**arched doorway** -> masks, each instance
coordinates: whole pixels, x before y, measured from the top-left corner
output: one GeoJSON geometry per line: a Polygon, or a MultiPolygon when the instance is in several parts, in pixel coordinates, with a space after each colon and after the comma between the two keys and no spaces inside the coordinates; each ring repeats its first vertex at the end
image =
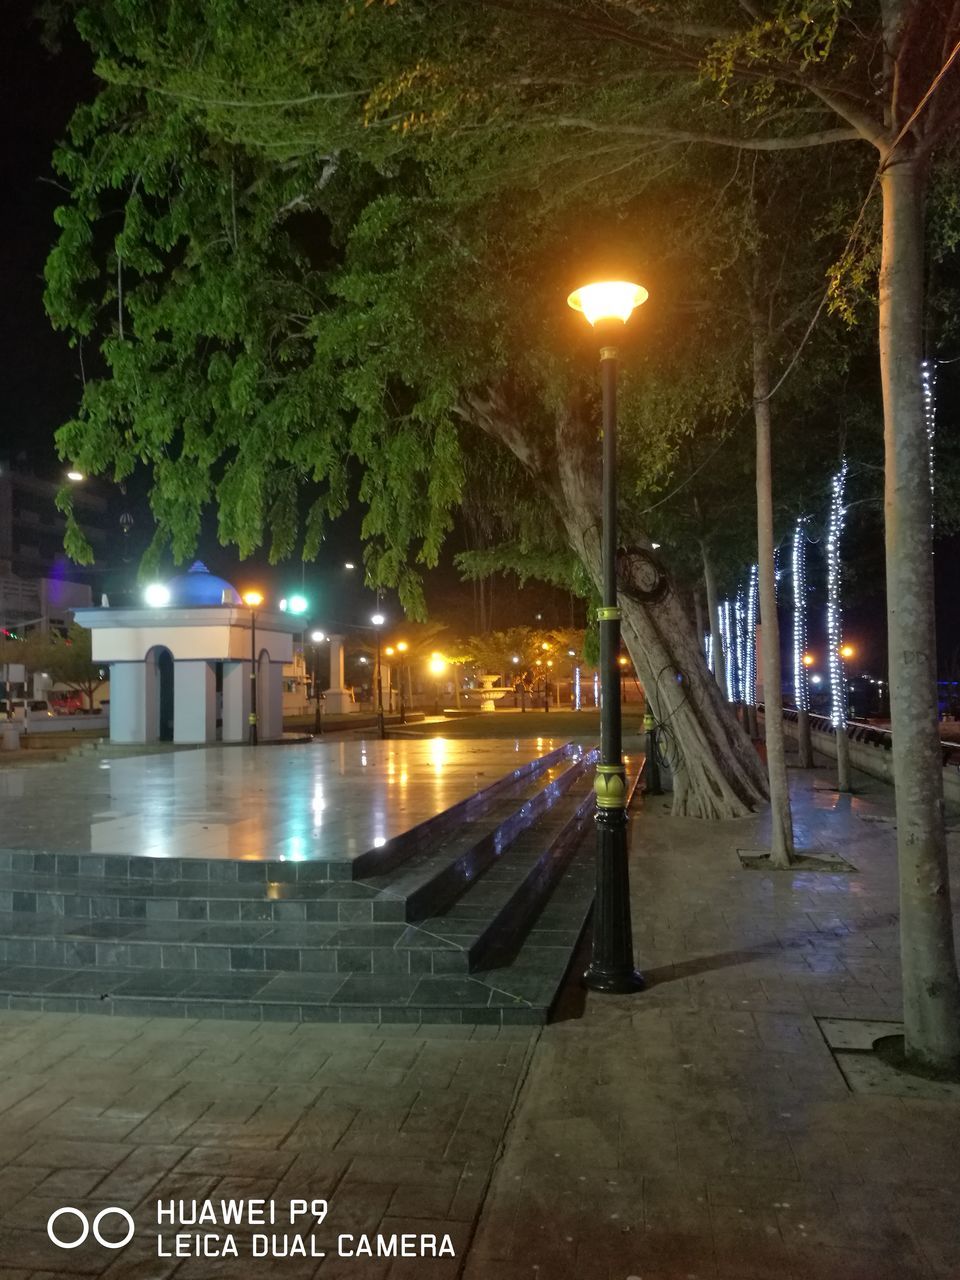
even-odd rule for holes
{"type": "Polygon", "coordinates": [[[150,650],[147,656],[148,671],[152,665],[154,676],[153,709],[155,734],[147,737],[162,742],[172,742],[174,738],[174,661],[170,649],[158,646],[150,650]]]}

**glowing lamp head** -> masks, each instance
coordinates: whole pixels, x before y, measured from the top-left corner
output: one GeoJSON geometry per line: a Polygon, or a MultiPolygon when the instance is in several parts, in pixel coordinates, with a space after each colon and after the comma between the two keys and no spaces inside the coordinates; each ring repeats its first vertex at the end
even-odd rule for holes
{"type": "Polygon", "coordinates": [[[169,604],[170,598],[170,591],[166,585],[159,583],[152,583],[147,586],[144,591],[144,600],[147,605],[155,608],[164,607],[169,604]]]}
{"type": "Polygon", "coordinates": [[[629,319],[633,311],[648,299],[648,291],[640,285],[625,281],[604,281],[581,286],[568,296],[568,304],[572,309],[582,312],[592,326],[607,321],[618,321],[625,324],[629,319]]]}
{"type": "Polygon", "coordinates": [[[310,633],[310,638],[313,643],[322,643],[326,638],[325,633],[321,630],[315,630],[310,633]]]}
{"type": "Polygon", "coordinates": [[[295,615],[301,615],[305,613],[309,607],[309,603],[305,596],[301,594],[294,594],[289,599],[287,603],[287,607],[290,612],[295,615]]]}
{"type": "Polygon", "coordinates": [[[263,602],[264,598],[261,592],[254,590],[248,590],[242,594],[243,603],[252,609],[259,607],[263,602]]]}
{"type": "Polygon", "coordinates": [[[445,670],[447,665],[442,656],[436,654],[431,657],[429,664],[429,671],[435,676],[440,676],[445,670]]]}
{"type": "Polygon", "coordinates": [[[344,570],[353,570],[355,567],[355,563],[348,561],[344,563],[344,570]]]}
{"type": "Polygon", "coordinates": [[[395,652],[396,652],[393,646],[387,646],[384,651],[386,656],[390,657],[394,656],[395,652]]]}
{"type": "Polygon", "coordinates": [[[813,655],[809,653],[805,653],[803,656],[802,661],[804,667],[809,668],[814,665],[815,659],[813,655]]]}
{"type": "Polygon", "coordinates": [[[845,660],[849,660],[854,657],[856,651],[853,645],[849,644],[843,644],[839,650],[840,656],[845,660]]]}
{"type": "Polygon", "coordinates": [[[71,469],[66,474],[68,480],[75,483],[82,482],[85,478],[83,473],[76,469],[71,469]]]}
{"type": "Polygon", "coordinates": [[[625,656],[621,656],[618,660],[621,667],[626,667],[628,660],[625,656]]]}
{"type": "Polygon", "coordinates": [[[409,646],[408,646],[407,642],[399,641],[396,647],[401,654],[407,652],[409,646]]]}
{"type": "Polygon", "coordinates": [[[519,656],[514,655],[511,660],[513,664],[517,665],[520,661],[519,656]]]}
{"type": "Polygon", "coordinates": [[[384,624],[385,620],[384,614],[376,613],[371,618],[371,622],[373,626],[380,627],[384,624]]]}

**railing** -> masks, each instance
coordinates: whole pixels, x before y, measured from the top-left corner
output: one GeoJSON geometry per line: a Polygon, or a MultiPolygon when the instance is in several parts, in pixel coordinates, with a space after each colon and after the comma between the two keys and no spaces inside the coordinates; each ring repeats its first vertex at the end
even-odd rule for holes
{"type": "MultiPolygon", "coordinates": [[[[857,721],[848,721],[846,727],[847,735],[851,742],[859,743],[889,752],[892,748],[892,731],[888,728],[857,721]]],[[[940,740],[941,754],[943,766],[960,770],[960,743],[940,740]]],[[[832,735],[836,735],[837,729],[829,717],[810,713],[811,731],[832,735]]],[[[782,707],[782,713],[785,721],[796,723],[800,717],[796,707],[782,707]]],[[[758,710],[762,712],[764,708],[763,704],[758,704],[758,710]]]]}

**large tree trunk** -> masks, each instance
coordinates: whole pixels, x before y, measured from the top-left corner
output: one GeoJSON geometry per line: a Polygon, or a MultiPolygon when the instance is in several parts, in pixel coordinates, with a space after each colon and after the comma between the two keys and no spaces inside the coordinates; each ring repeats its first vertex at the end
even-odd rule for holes
{"type": "Polygon", "coordinates": [[[754,375],[754,410],[756,430],[756,470],[759,600],[763,634],[762,656],[765,699],[765,736],[771,812],[771,864],[780,867],[789,866],[794,850],[792,820],[785,757],[785,742],[782,709],[782,684],[779,627],[777,617],[773,527],[769,353],[767,328],[754,303],[751,308],[754,375]]]}
{"type": "Polygon", "coordinates": [[[714,567],[707,542],[704,538],[701,542],[701,548],[710,630],[712,641],[714,677],[724,700],[728,700],[729,696],[726,677],[726,656],[722,640],[719,616],[719,605],[714,567]]]}
{"type": "Polygon", "coordinates": [[[939,744],[929,462],[920,377],[923,281],[923,177],[904,146],[882,172],[883,234],[880,286],[880,354],[885,427],[885,523],[889,672],[901,905],[901,938],[905,1039],[908,1057],[944,1070],[960,1071],[960,995],[953,935],[943,807],[941,750],[939,744]]]}
{"type": "MultiPolygon", "coordinates": [[[[681,602],[672,586],[657,604],[644,604],[635,561],[623,556],[618,573],[622,636],[653,711],[668,731],[673,758],[673,811],[676,815],[706,818],[734,818],[748,815],[766,800],[766,781],[759,757],[721,696],[681,602]]],[[[601,580],[600,501],[600,450],[597,443],[597,427],[582,408],[571,406],[557,415],[553,446],[537,449],[519,411],[513,411],[506,396],[493,391],[487,398],[474,397],[461,410],[470,421],[508,447],[542,486],[545,498],[552,502],[572,550],[581,560],[599,590],[601,580]]],[[[649,547],[649,541],[640,530],[622,530],[622,539],[649,547]]]]}

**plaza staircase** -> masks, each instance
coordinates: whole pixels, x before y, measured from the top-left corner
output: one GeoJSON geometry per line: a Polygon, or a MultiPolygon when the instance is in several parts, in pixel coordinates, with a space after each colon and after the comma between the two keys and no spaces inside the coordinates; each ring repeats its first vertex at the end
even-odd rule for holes
{"type": "MultiPolygon", "coordinates": [[[[375,849],[341,861],[245,861],[0,851],[0,1006],[133,1015],[319,1021],[538,1023],[546,1021],[582,932],[593,898],[593,768],[597,753],[567,744],[375,849]]],[[[627,765],[630,793],[639,781],[641,761],[627,765]]]]}

